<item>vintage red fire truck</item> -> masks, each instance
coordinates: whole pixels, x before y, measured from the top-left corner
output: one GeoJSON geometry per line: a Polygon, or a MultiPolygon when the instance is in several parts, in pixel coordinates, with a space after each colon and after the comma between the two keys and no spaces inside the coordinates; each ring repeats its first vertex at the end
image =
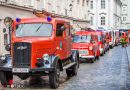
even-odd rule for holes
{"type": "Polygon", "coordinates": [[[109,47],[112,48],[113,48],[115,43],[114,40],[114,31],[111,30],[107,32],[109,32],[109,47]]]}
{"type": "Polygon", "coordinates": [[[49,79],[50,87],[52,88],[56,88],[60,85],[59,84],[60,71],[66,70],[67,76],[71,76],[76,75],[79,67],[79,60],[78,53],[76,50],[72,50],[72,45],[70,29],[70,22],[67,20],[66,20],[59,18],[52,18],[49,16],[46,18],[41,18],[43,17],[37,18],[27,18],[23,19],[17,18],[13,25],[12,42],[11,46],[12,48],[11,53],[12,51],[12,65],[9,61],[5,62],[11,65],[11,68],[7,69],[7,71],[5,67],[3,70],[0,70],[0,75],[3,75],[3,77],[0,77],[0,79],[3,84],[7,84],[8,80],[8,75],[16,75],[23,80],[28,78],[29,77],[34,75],[38,75],[42,76],[45,75],[49,75],[49,79]],[[12,73],[7,75],[4,75],[9,72],[8,71],[12,73]]]}
{"type": "Polygon", "coordinates": [[[75,35],[74,37],[73,35],[73,50],[78,50],[79,52],[79,54],[80,60],[85,59],[85,60],[89,60],[93,63],[97,57],[98,59],[100,54],[99,47],[99,45],[97,41],[98,39],[97,35],[96,35],[95,31],[77,31],[75,35]]]}
{"type": "Polygon", "coordinates": [[[114,45],[116,46],[120,43],[119,30],[114,30],[114,43],[115,41],[114,45]]]}
{"type": "Polygon", "coordinates": [[[104,55],[106,50],[105,49],[105,40],[104,31],[100,30],[96,30],[96,33],[98,37],[98,43],[100,46],[100,55],[103,56],[104,55]]]}
{"type": "Polygon", "coordinates": [[[105,51],[108,51],[110,48],[110,44],[109,46],[110,39],[109,32],[108,31],[104,31],[104,34],[105,38],[104,36],[105,40],[105,51]]]}

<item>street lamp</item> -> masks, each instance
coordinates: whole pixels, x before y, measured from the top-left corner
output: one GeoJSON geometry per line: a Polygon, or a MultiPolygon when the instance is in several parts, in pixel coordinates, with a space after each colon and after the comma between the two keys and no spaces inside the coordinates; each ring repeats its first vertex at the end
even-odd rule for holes
{"type": "Polygon", "coordinates": [[[11,46],[10,48],[11,42],[11,26],[12,28],[13,21],[11,17],[5,17],[4,22],[4,23],[6,27],[9,31],[9,42],[5,47],[5,48],[8,52],[9,50],[11,55],[11,46]]]}

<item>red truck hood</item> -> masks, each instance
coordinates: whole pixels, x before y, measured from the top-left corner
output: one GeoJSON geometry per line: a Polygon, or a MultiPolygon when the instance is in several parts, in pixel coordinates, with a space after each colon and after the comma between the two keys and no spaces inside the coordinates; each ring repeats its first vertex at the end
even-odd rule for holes
{"type": "Polygon", "coordinates": [[[55,48],[54,47],[54,43],[52,39],[51,41],[51,37],[50,39],[45,38],[41,38],[33,37],[35,38],[30,37],[26,38],[28,37],[24,38],[18,38],[14,40],[16,41],[12,43],[19,42],[27,42],[32,44],[32,49],[34,53],[40,53],[38,52],[46,53],[52,53],[53,52],[53,49],[52,52],[51,51],[51,49],[55,48]]]}
{"type": "Polygon", "coordinates": [[[80,49],[88,49],[89,45],[89,43],[73,43],[72,46],[72,48],[77,50],[80,49]]]}

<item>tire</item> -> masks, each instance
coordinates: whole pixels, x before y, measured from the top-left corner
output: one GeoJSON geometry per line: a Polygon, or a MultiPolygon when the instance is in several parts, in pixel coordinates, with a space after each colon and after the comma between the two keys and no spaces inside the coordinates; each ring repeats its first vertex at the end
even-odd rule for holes
{"type": "Polygon", "coordinates": [[[95,57],[98,59],[96,60],[99,60],[99,56],[95,57]]]}
{"type": "Polygon", "coordinates": [[[94,57],[92,60],[91,58],[91,63],[95,63],[94,62],[96,59],[94,57]]]}
{"type": "Polygon", "coordinates": [[[105,55],[106,51],[105,49],[103,53],[104,53],[105,55]]]}
{"type": "Polygon", "coordinates": [[[49,83],[51,88],[54,89],[58,88],[59,87],[59,83],[60,73],[60,67],[58,62],[57,65],[57,66],[55,71],[49,73],[49,83]]]}
{"type": "Polygon", "coordinates": [[[13,79],[13,74],[10,72],[6,72],[0,71],[0,79],[1,83],[4,87],[8,87],[6,86],[11,84],[10,83],[9,81],[13,79]]]}
{"type": "Polygon", "coordinates": [[[66,69],[66,71],[67,77],[71,77],[72,75],[71,71],[73,70],[66,69]]]}
{"type": "Polygon", "coordinates": [[[103,51],[100,56],[104,56],[104,51],[103,51]]]}
{"type": "Polygon", "coordinates": [[[110,49],[114,48],[112,47],[114,46],[110,45],[110,49]]]}
{"type": "MultiPolygon", "coordinates": [[[[70,68],[66,69],[66,74],[67,74],[67,77],[71,77],[71,76],[74,76],[77,75],[78,69],[79,68],[79,60],[78,60],[78,56],[77,55],[75,55],[76,57],[75,59],[76,59],[75,61],[76,61],[76,64],[73,65],[73,66],[70,67],[70,68]]],[[[70,58],[73,59],[73,58],[70,58]]],[[[72,57],[73,57],[73,56],[72,57]]]]}
{"type": "Polygon", "coordinates": [[[77,75],[79,66],[79,62],[77,61],[75,65],[72,66],[72,76],[73,76],[77,75]]]}

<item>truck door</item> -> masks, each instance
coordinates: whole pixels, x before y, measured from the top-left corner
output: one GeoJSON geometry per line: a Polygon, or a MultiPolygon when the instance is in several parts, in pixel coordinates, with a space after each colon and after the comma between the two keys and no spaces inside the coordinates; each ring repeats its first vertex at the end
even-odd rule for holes
{"type": "Polygon", "coordinates": [[[61,27],[64,26],[64,23],[56,23],[56,38],[55,42],[57,46],[59,49],[57,52],[61,59],[65,59],[67,57],[67,53],[65,52],[67,52],[66,47],[67,46],[65,41],[64,34],[66,30],[64,31],[61,30],[61,27]]]}
{"type": "Polygon", "coordinates": [[[68,58],[71,54],[72,41],[70,29],[70,24],[68,23],[65,24],[66,29],[65,34],[65,38],[64,36],[65,40],[66,44],[65,43],[66,47],[66,51],[67,49],[66,54],[69,56],[67,56],[68,58]]]}

